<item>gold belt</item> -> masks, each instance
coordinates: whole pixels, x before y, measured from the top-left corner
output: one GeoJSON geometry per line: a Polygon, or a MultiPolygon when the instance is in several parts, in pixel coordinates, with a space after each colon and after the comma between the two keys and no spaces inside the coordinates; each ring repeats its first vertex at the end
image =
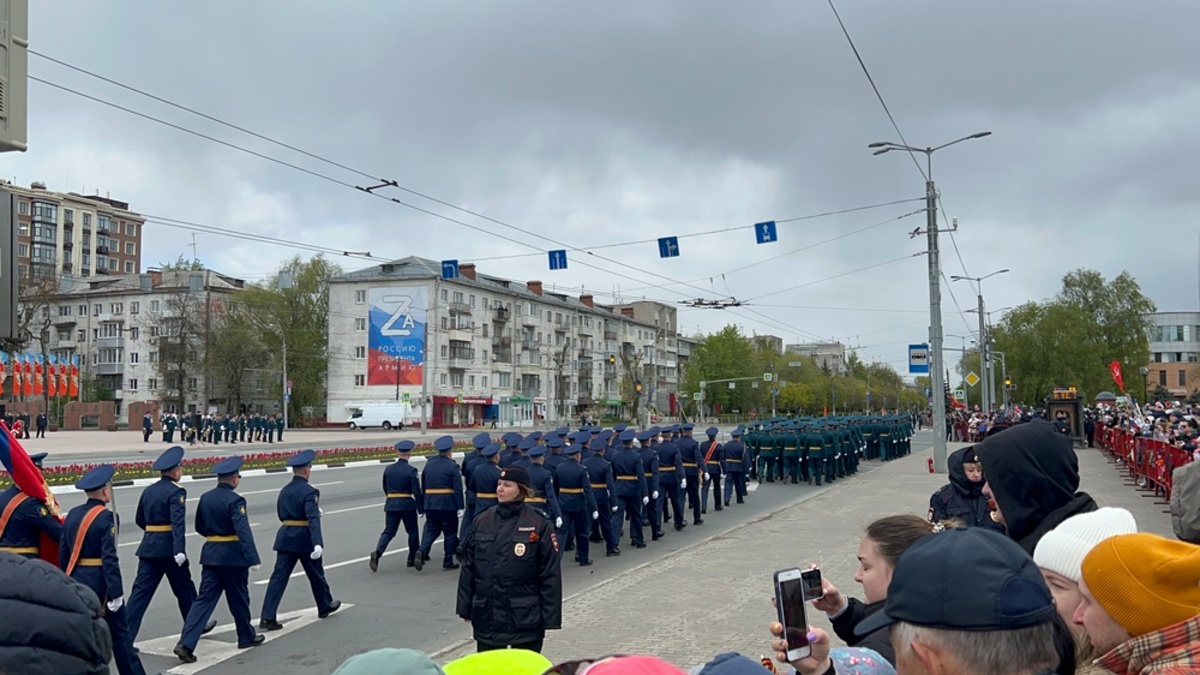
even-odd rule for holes
{"type": "Polygon", "coordinates": [[[546,503],[547,499],[543,497],[531,497],[526,499],[526,503],[546,503]]]}
{"type": "Polygon", "coordinates": [[[476,496],[477,498],[490,499],[497,499],[498,497],[496,493],[477,493],[476,496]]]}
{"type": "Polygon", "coordinates": [[[660,467],[659,470],[660,472],[671,471],[675,471],[677,467],[671,466],[667,467],[660,467]]]}
{"type": "Polygon", "coordinates": [[[728,459],[725,461],[733,463],[740,463],[743,461],[739,459],[728,459]]]}
{"type": "Polygon", "coordinates": [[[296,527],[309,527],[309,520],[284,520],[280,522],[283,526],[296,527]]]}
{"type": "Polygon", "coordinates": [[[216,543],[231,543],[241,541],[237,535],[215,535],[213,536],[207,536],[205,541],[216,543]]]}
{"type": "Polygon", "coordinates": [[[150,533],[168,532],[172,532],[172,525],[167,524],[163,525],[147,525],[145,528],[145,532],[150,533]]]}
{"type": "Polygon", "coordinates": [[[617,476],[617,480],[624,481],[634,481],[638,479],[638,476],[634,475],[635,476],[628,476],[623,475],[617,476]]]}
{"type": "Polygon", "coordinates": [[[76,563],[77,566],[90,567],[100,567],[104,564],[101,558],[79,558],[76,563]]]}
{"type": "Polygon", "coordinates": [[[0,547],[0,551],[16,554],[37,554],[40,552],[39,548],[35,546],[36,547],[0,547]]]}
{"type": "Polygon", "coordinates": [[[386,493],[386,498],[413,498],[413,493],[386,493]]]}
{"type": "Polygon", "coordinates": [[[784,446],[783,450],[796,450],[797,448],[797,446],[784,446]]]}
{"type": "Polygon", "coordinates": [[[560,492],[567,494],[583,494],[585,491],[581,488],[560,488],[560,492]]]}
{"type": "Polygon", "coordinates": [[[699,465],[696,463],[690,463],[684,462],[683,461],[682,466],[687,467],[696,467],[699,465]]]}
{"type": "Polygon", "coordinates": [[[425,495],[450,495],[454,494],[453,489],[449,488],[433,488],[425,491],[425,495]]]}
{"type": "Polygon", "coordinates": [[[607,489],[607,484],[602,484],[592,483],[590,484],[593,489],[607,489]]]}

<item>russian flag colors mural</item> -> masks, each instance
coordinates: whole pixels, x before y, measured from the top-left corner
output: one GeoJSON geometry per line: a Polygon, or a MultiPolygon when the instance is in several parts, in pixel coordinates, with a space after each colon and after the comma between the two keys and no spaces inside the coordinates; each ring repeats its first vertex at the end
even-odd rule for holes
{"type": "Polygon", "coordinates": [[[427,287],[415,285],[370,289],[368,293],[369,321],[367,385],[396,385],[398,377],[400,385],[418,385],[422,383],[425,352],[427,309],[427,287]]]}

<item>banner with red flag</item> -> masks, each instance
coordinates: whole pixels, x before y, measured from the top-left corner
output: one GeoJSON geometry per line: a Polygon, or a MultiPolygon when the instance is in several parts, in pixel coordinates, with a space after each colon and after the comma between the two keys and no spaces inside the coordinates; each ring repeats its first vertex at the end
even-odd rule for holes
{"type": "Polygon", "coordinates": [[[55,355],[49,355],[49,359],[46,370],[46,389],[48,397],[55,398],[58,396],[56,367],[57,359],[55,355]]]}
{"type": "Polygon", "coordinates": [[[79,356],[76,354],[71,357],[72,360],[70,368],[69,385],[69,397],[74,398],[79,396],[79,369],[78,365],[79,361],[79,356]]]}
{"type": "Polygon", "coordinates": [[[69,384],[69,379],[67,357],[65,357],[59,366],[59,376],[58,390],[61,396],[68,396],[69,384]]]}
{"type": "Polygon", "coordinates": [[[1115,382],[1122,393],[1125,393],[1121,363],[1115,360],[1110,363],[1110,371],[1115,382]]]}
{"type": "MultiPolygon", "coordinates": [[[[63,516],[57,500],[41,472],[30,458],[28,454],[11,432],[6,423],[0,420],[0,461],[11,477],[15,485],[25,494],[41,503],[49,513],[62,522],[63,516]]],[[[57,567],[59,563],[59,542],[42,533],[39,548],[39,557],[57,567]]]]}
{"type": "Polygon", "coordinates": [[[44,375],[43,362],[43,358],[41,354],[34,354],[34,371],[33,394],[36,396],[41,396],[43,392],[44,375]]]}
{"type": "Polygon", "coordinates": [[[20,355],[14,355],[12,367],[12,394],[13,398],[19,397],[22,392],[22,374],[23,368],[20,355]]]}
{"type": "Polygon", "coordinates": [[[25,397],[32,397],[34,394],[33,371],[32,355],[26,354],[24,357],[24,364],[22,376],[23,384],[23,390],[22,392],[25,397]]]}

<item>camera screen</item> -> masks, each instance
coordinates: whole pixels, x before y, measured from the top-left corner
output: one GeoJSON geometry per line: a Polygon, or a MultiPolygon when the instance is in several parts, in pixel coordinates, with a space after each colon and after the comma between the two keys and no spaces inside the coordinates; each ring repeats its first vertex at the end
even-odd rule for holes
{"type": "Polygon", "coordinates": [[[780,582],[780,600],[782,607],[783,622],[789,650],[799,649],[808,646],[807,633],[807,624],[805,614],[804,585],[801,579],[793,579],[780,582]]]}

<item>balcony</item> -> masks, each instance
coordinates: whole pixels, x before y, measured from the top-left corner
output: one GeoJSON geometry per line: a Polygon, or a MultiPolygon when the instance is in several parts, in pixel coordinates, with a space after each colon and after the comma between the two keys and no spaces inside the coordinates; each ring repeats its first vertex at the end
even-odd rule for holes
{"type": "Polygon", "coordinates": [[[96,375],[122,375],[124,363],[96,363],[92,367],[96,375]]]}
{"type": "Polygon", "coordinates": [[[566,332],[570,331],[570,325],[569,321],[565,320],[556,320],[554,323],[554,331],[559,333],[566,332]]]}
{"type": "Polygon", "coordinates": [[[541,322],[540,317],[527,314],[523,314],[520,321],[522,325],[527,326],[538,326],[541,322]]]}
{"type": "Polygon", "coordinates": [[[613,341],[617,340],[617,334],[615,331],[605,330],[603,335],[605,341],[613,341]]]}
{"type": "Polygon", "coordinates": [[[512,336],[494,336],[492,340],[493,348],[511,347],[512,343],[512,336]]]}
{"type": "Polygon", "coordinates": [[[510,349],[498,349],[493,352],[493,361],[499,363],[512,363],[512,354],[510,349]]]}
{"type": "Polygon", "coordinates": [[[452,370],[465,370],[470,369],[474,361],[472,357],[463,355],[459,355],[455,356],[451,356],[448,360],[448,367],[452,370]]]}
{"type": "MultiPolygon", "coordinates": [[[[71,315],[61,316],[62,315],[54,317],[53,324],[57,326],[68,326],[76,324],[77,321],[75,317],[71,315]]],[[[66,264],[64,264],[64,269],[66,268],[66,264]]]]}
{"type": "Polygon", "coordinates": [[[470,315],[472,311],[469,305],[464,302],[451,302],[447,304],[449,309],[453,314],[470,315]]]}
{"type": "Polygon", "coordinates": [[[96,346],[98,349],[113,348],[123,348],[125,344],[125,339],[123,335],[117,335],[119,336],[101,337],[96,340],[96,346]]]}
{"type": "Polygon", "coordinates": [[[73,263],[70,261],[66,261],[62,264],[62,268],[65,273],[70,273],[73,269],[73,263]]]}
{"type": "Polygon", "coordinates": [[[470,343],[474,336],[473,332],[470,328],[464,327],[459,327],[457,328],[451,328],[448,332],[448,339],[451,341],[465,342],[470,343]]]}
{"type": "Polygon", "coordinates": [[[68,251],[73,250],[74,245],[73,241],[68,239],[63,241],[63,250],[68,251]]]}
{"type": "Polygon", "coordinates": [[[589,361],[586,361],[577,363],[577,371],[580,375],[587,374],[591,374],[593,370],[593,363],[589,361]]]}
{"type": "Polygon", "coordinates": [[[589,359],[593,358],[593,352],[585,348],[580,348],[577,352],[577,357],[581,359],[589,359]]]}
{"type": "Polygon", "coordinates": [[[581,321],[576,327],[577,332],[581,335],[594,335],[594,330],[592,326],[586,324],[581,321]]]}
{"type": "Polygon", "coordinates": [[[510,311],[504,307],[497,307],[493,309],[493,321],[501,323],[509,321],[510,317],[510,311]]]}
{"type": "Polygon", "coordinates": [[[109,247],[106,245],[102,245],[98,244],[95,248],[95,252],[99,255],[107,255],[109,252],[109,247]]]}
{"type": "Polygon", "coordinates": [[[541,343],[531,340],[522,340],[521,345],[523,350],[527,352],[539,352],[540,350],[541,343]]]}

